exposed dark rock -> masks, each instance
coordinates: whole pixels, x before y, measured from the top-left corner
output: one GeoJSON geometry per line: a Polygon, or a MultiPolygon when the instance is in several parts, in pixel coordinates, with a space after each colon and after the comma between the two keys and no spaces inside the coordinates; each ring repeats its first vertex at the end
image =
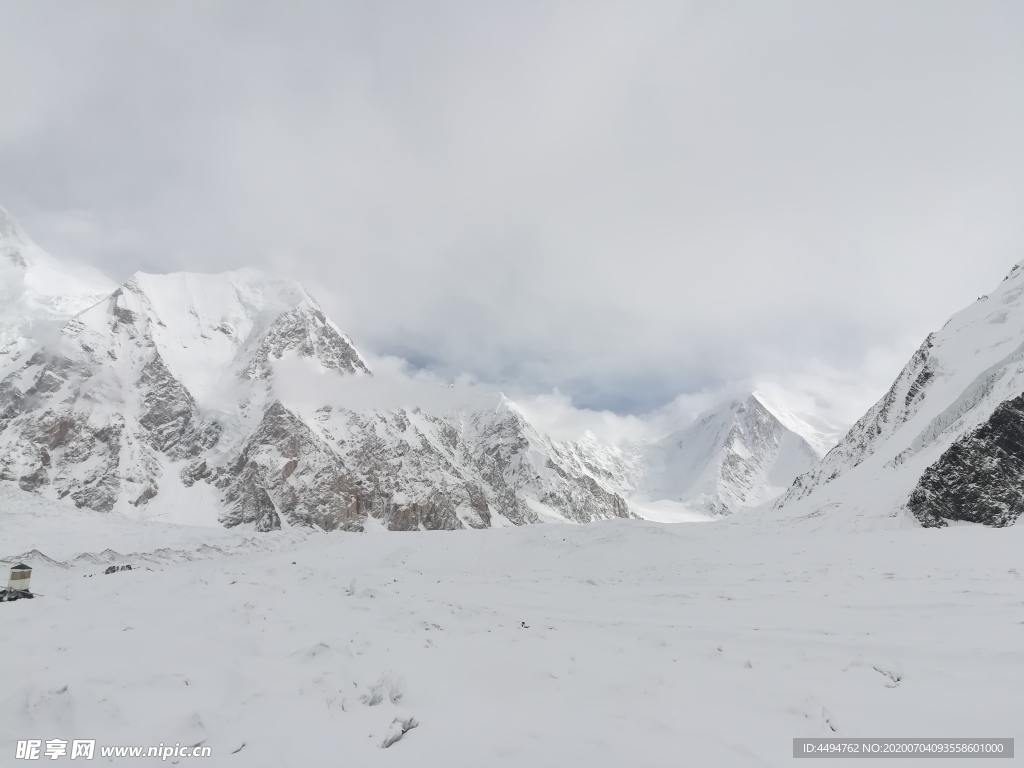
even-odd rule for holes
{"type": "Polygon", "coordinates": [[[194,462],[182,470],[180,476],[184,485],[190,487],[199,480],[207,478],[210,474],[210,470],[205,459],[194,462]]]}
{"type": "Polygon", "coordinates": [[[955,441],[942,455],[939,460],[925,470],[908,499],[908,508],[923,525],[929,527],[945,527],[948,520],[968,521],[998,527],[1012,525],[1024,511],[1024,394],[1000,404],[985,423],[955,441]]]}
{"type": "Polygon", "coordinates": [[[265,378],[270,375],[270,361],[279,359],[287,352],[296,352],[305,357],[315,358],[325,367],[345,373],[370,373],[352,343],[335,328],[319,309],[301,306],[281,314],[266,332],[241,374],[250,379],[265,378]]]}
{"type": "Polygon", "coordinates": [[[158,491],[157,487],[153,485],[148,485],[138,497],[131,502],[133,506],[137,507],[145,504],[157,495],[158,491]]]}
{"type": "Polygon", "coordinates": [[[384,523],[389,530],[409,531],[422,529],[429,530],[452,530],[464,527],[457,514],[452,499],[440,493],[435,493],[422,502],[398,503],[390,503],[386,505],[383,517],[384,523]]]}
{"type": "Polygon", "coordinates": [[[217,423],[202,424],[195,401],[185,387],[171,375],[159,353],[154,352],[153,356],[143,368],[137,385],[142,396],[143,412],[138,422],[148,433],[152,447],[174,458],[191,458],[215,445],[220,435],[220,427],[217,423]]]}
{"type": "Polygon", "coordinates": [[[28,491],[34,491],[49,481],[45,467],[41,465],[31,473],[21,476],[18,480],[19,487],[23,490],[28,491]]]}

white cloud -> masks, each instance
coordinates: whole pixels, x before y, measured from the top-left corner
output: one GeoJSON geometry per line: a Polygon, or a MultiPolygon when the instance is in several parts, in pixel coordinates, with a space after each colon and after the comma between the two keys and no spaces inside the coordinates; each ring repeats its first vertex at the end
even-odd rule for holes
{"type": "Polygon", "coordinates": [[[409,409],[422,409],[428,412],[441,414],[458,411],[492,408],[498,404],[500,393],[483,386],[467,375],[449,381],[429,371],[413,369],[407,362],[399,358],[384,356],[379,357],[363,354],[364,358],[373,375],[342,375],[303,358],[287,357],[274,363],[274,394],[285,402],[314,409],[325,405],[359,411],[409,409]]]}
{"type": "Polygon", "coordinates": [[[588,432],[602,442],[617,444],[624,442],[643,441],[657,436],[661,427],[651,419],[634,415],[622,415],[606,410],[597,410],[577,407],[567,395],[557,390],[549,393],[517,396],[514,401],[529,421],[543,431],[560,440],[578,440],[588,432]]]}
{"type": "MultiPolygon", "coordinates": [[[[1024,4],[987,1],[712,3],[443,3],[426,5],[303,3],[293,7],[228,1],[204,5],[68,4],[42,0],[6,7],[0,48],[0,98],[13,116],[0,127],[0,198],[58,257],[80,253],[121,278],[135,270],[210,270],[249,265],[283,272],[306,283],[363,348],[408,358],[448,378],[467,371],[493,388],[560,393],[588,409],[643,414],[661,408],[679,393],[721,392],[768,371],[830,370],[853,381],[869,349],[900,358],[905,337],[919,338],[996,282],[1024,249],[1019,213],[1024,193],[1024,107],[1019,97],[1024,4]]],[[[845,386],[825,375],[822,386],[845,386]]]]}

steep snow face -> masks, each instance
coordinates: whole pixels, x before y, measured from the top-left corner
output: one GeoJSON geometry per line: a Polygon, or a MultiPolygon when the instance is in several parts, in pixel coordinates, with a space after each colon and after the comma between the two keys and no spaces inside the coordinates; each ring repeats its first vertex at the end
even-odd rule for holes
{"type": "Polygon", "coordinates": [[[95,270],[83,266],[58,261],[33,242],[6,211],[0,207],[0,371],[32,345],[34,340],[42,336],[55,337],[61,323],[74,314],[100,301],[116,287],[113,283],[95,270]]]}
{"type": "Polygon", "coordinates": [[[693,424],[644,449],[642,477],[637,482],[639,492],[647,499],[681,502],[692,511],[721,515],[761,504],[780,494],[797,475],[813,466],[818,458],[815,451],[805,439],[782,423],[755,394],[743,400],[732,401],[697,418],[693,424]]]}
{"type": "Polygon", "coordinates": [[[880,517],[914,525],[915,518],[932,526],[950,518],[1004,525],[1014,521],[1021,511],[1009,486],[1022,480],[1014,463],[1024,454],[1024,446],[1012,447],[1018,409],[1008,406],[987,430],[981,428],[995,416],[1001,404],[1018,396],[1024,388],[1024,267],[1017,264],[991,295],[983,297],[951,318],[940,330],[928,336],[885,395],[858,421],[815,470],[799,478],[777,504],[777,511],[794,516],[811,516],[827,509],[850,520],[864,520],[870,525],[880,517]],[[999,468],[971,479],[980,483],[973,504],[990,497],[997,509],[983,519],[962,514],[939,481],[939,468],[958,468],[965,480],[970,474],[968,468],[982,469],[986,462],[997,462],[999,468]],[[926,484],[916,495],[911,514],[907,514],[907,501],[920,480],[926,484]],[[957,442],[956,455],[944,455],[957,442]],[[1002,455],[988,450],[998,444],[1002,455]]]}
{"type": "Polygon", "coordinates": [[[205,405],[214,401],[226,385],[233,392],[239,374],[249,379],[266,378],[271,362],[290,353],[317,360],[325,367],[347,373],[366,373],[370,371],[349,338],[334,325],[301,286],[250,269],[216,274],[176,273],[161,275],[138,273],[115,292],[107,305],[94,307],[77,318],[83,330],[99,342],[108,337],[113,323],[129,323],[137,328],[141,336],[164,361],[169,370],[196,399],[205,405]]]}
{"type": "Polygon", "coordinates": [[[819,459],[829,452],[845,434],[846,425],[841,426],[819,415],[799,412],[787,404],[787,393],[773,387],[772,394],[766,394],[756,390],[753,395],[784,427],[800,437],[812,448],[819,459]]]}

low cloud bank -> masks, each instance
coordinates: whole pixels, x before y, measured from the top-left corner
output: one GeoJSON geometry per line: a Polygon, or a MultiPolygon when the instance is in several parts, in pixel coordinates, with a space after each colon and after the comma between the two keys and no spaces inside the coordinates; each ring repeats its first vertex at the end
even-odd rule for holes
{"type": "Polygon", "coordinates": [[[373,375],[340,375],[307,360],[292,357],[275,363],[274,395],[295,406],[314,409],[325,405],[359,411],[414,409],[440,414],[493,409],[507,396],[534,426],[558,440],[577,440],[588,435],[608,444],[640,443],[658,439],[684,427],[701,414],[734,399],[743,399],[755,391],[770,407],[811,427],[820,442],[832,445],[886,386],[895,362],[884,356],[869,357],[858,375],[840,372],[821,364],[793,373],[764,375],[710,389],[681,394],[659,408],[645,413],[629,414],[579,407],[569,395],[557,389],[549,392],[502,391],[466,374],[450,380],[430,371],[416,368],[397,356],[366,357],[373,375]]]}

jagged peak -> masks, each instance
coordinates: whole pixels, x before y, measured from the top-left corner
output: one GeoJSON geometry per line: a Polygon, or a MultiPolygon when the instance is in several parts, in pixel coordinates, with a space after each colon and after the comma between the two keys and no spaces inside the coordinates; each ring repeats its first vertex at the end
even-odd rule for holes
{"type": "Polygon", "coordinates": [[[499,417],[513,420],[523,425],[531,426],[528,416],[521,406],[502,392],[498,392],[495,398],[493,413],[496,417],[499,417]]]}
{"type": "Polygon", "coordinates": [[[745,400],[745,403],[753,407],[757,407],[762,408],[772,413],[772,406],[763,394],[755,389],[749,394],[745,400]]]}
{"type": "Polygon", "coordinates": [[[679,431],[684,432],[696,425],[703,425],[715,422],[738,422],[744,414],[749,412],[762,413],[777,419],[770,409],[761,401],[756,392],[745,395],[737,396],[726,399],[698,414],[689,425],[685,426],[679,431]]]}
{"type": "Polygon", "coordinates": [[[513,412],[517,415],[521,415],[521,411],[518,405],[511,399],[502,392],[498,391],[494,410],[497,414],[509,412],[513,412]]]}

